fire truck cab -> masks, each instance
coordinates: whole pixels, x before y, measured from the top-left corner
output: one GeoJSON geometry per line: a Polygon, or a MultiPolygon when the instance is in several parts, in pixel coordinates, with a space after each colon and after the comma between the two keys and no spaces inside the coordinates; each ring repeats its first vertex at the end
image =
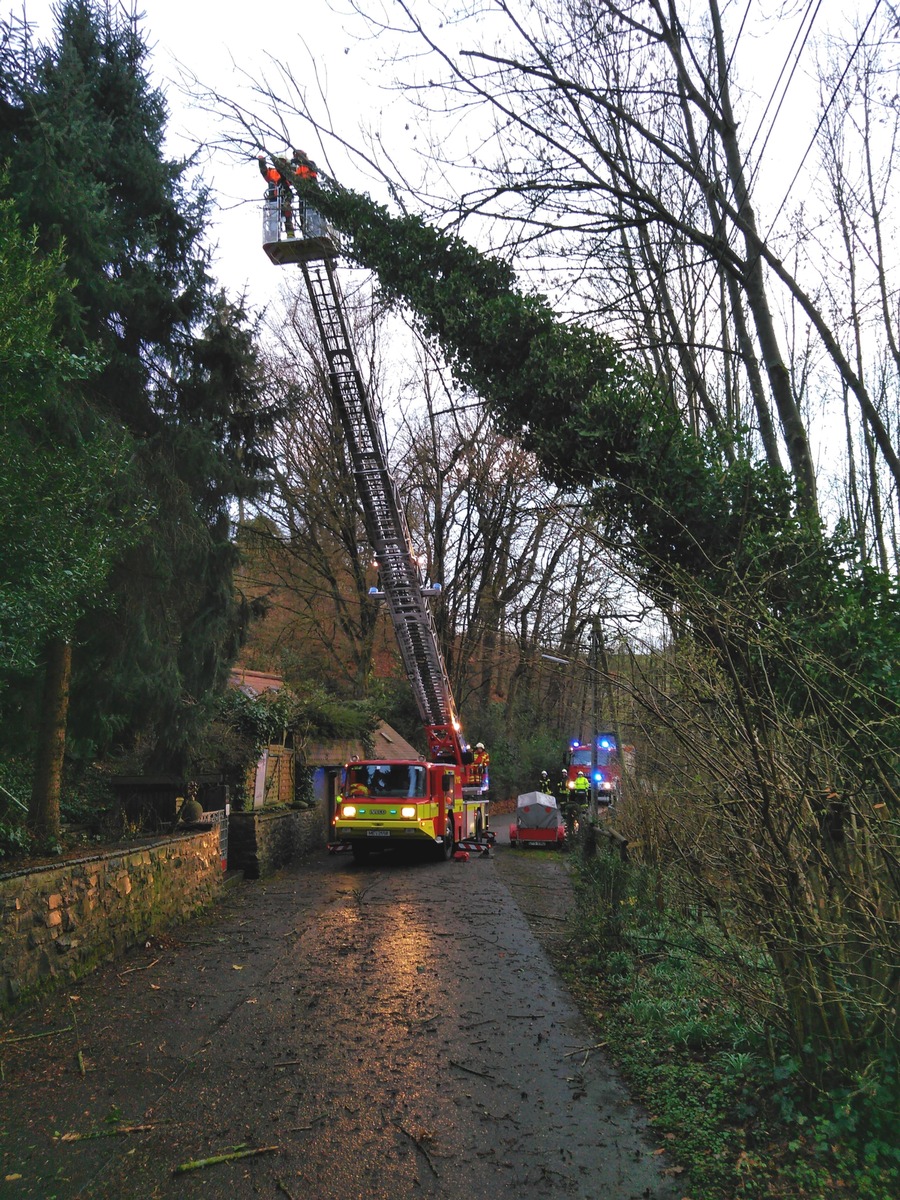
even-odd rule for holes
{"type": "Polygon", "coordinates": [[[595,778],[591,781],[596,790],[598,804],[609,804],[616,799],[620,790],[621,766],[618,744],[615,735],[610,732],[598,732],[596,736],[596,766],[590,743],[573,740],[565,753],[564,764],[568,778],[567,785],[570,792],[575,791],[575,781],[580,771],[589,778],[593,766],[595,778]]]}
{"type": "Polygon", "coordinates": [[[392,846],[419,847],[439,859],[449,859],[455,845],[482,835],[483,798],[466,797],[456,765],[419,761],[357,760],[345,766],[334,819],[334,842],[347,843],[356,859],[366,859],[371,851],[392,846]]]}

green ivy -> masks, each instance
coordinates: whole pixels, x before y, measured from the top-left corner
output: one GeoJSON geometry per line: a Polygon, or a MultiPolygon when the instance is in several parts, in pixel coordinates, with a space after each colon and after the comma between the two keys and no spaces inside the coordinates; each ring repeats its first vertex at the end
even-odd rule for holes
{"type": "Polygon", "coordinates": [[[645,570],[652,564],[706,572],[731,556],[745,526],[765,528],[790,516],[794,503],[789,477],[738,454],[739,433],[733,431],[699,437],[689,429],[669,394],[611,338],[578,322],[561,322],[544,296],[520,292],[511,267],[413,215],[395,216],[367,197],[328,182],[307,186],[314,203],[349,239],[343,251],[357,263],[375,272],[386,299],[409,306],[424,337],[438,342],[458,384],[482,397],[503,431],[536,452],[549,479],[563,487],[596,487],[594,499],[613,533],[627,534],[641,549],[645,570]]]}
{"type": "Polygon", "coordinates": [[[245,792],[247,776],[267,745],[290,741],[297,757],[297,798],[308,800],[312,797],[311,782],[304,764],[305,748],[309,741],[358,737],[364,744],[370,744],[377,724],[377,716],[372,706],[365,701],[340,701],[316,688],[294,690],[284,687],[255,697],[237,689],[229,689],[219,699],[212,721],[194,749],[192,769],[199,774],[211,769],[221,771],[232,783],[235,808],[240,809],[247,799],[245,792]]]}

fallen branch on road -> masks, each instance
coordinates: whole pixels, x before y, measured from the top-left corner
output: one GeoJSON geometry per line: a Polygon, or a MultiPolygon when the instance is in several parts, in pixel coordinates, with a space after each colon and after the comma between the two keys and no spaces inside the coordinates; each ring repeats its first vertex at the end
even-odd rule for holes
{"type": "Polygon", "coordinates": [[[2,1038],[2,1043],[7,1045],[25,1041],[54,1036],[58,1034],[67,1032],[73,1030],[72,1025],[56,1029],[43,1032],[17,1036],[17,1037],[2,1038]]]}
{"type": "Polygon", "coordinates": [[[609,1044],[605,1041],[588,1046],[579,1048],[563,1055],[566,1057],[571,1057],[578,1054],[585,1053],[589,1053],[594,1050],[604,1048],[609,1044]]]}
{"type": "Polygon", "coordinates": [[[470,1074],[483,1078],[494,1080],[494,1076],[488,1073],[479,1071],[469,1067],[452,1059],[449,1060],[450,1065],[470,1074]]]}
{"type": "Polygon", "coordinates": [[[425,1158],[435,1178],[439,1178],[439,1174],[428,1152],[427,1148],[423,1145],[422,1141],[403,1126],[395,1121],[396,1128],[412,1141],[425,1158]]]}
{"type": "Polygon", "coordinates": [[[52,1139],[62,1142],[73,1142],[147,1131],[155,1128],[155,1124],[138,1124],[134,1125],[117,1125],[113,1127],[90,1131],[85,1133],[69,1132],[62,1134],[54,1134],[52,1139]]]}
{"type": "Polygon", "coordinates": [[[203,1159],[190,1161],[176,1166],[173,1170],[173,1174],[186,1173],[222,1163],[259,1155],[270,1152],[280,1151],[280,1146],[267,1146],[250,1149],[238,1149],[219,1155],[213,1156],[203,1159]]]}

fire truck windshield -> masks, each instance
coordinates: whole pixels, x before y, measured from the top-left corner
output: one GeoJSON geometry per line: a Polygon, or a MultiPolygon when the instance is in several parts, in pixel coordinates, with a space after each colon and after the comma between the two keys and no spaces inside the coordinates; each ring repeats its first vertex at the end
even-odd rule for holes
{"type": "MultiPolygon", "coordinates": [[[[609,739],[604,739],[598,742],[596,765],[602,767],[616,764],[618,760],[617,748],[609,739]]],[[[588,767],[592,765],[592,756],[590,747],[583,746],[571,749],[569,762],[572,767],[588,767]]]]}
{"type": "Polygon", "coordinates": [[[401,799],[408,798],[421,798],[426,796],[426,772],[423,765],[385,764],[363,764],[351,766],[348,770],[344,795],[349,797],[366,796],[401,799]]]}

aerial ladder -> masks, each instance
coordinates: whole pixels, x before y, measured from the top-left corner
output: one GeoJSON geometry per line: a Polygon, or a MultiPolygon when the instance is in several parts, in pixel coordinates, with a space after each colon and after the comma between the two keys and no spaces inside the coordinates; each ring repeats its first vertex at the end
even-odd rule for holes
{"type": "MultiPolygon", "coordinates": [[[[337,274],[339,243],[336,233],[316,210],[280,182],[269,188],[264,202],[263,249],[273,264],[300,266],[327,361],[333,405],[341,424],[369,538],[378,568],[380,587],[370,589],[370,596],[385,603],[424,730],[428,748],[426,760],[356,760],[345,766],[329,849],[349,848],[356,858],[366,858],[372,849],[415,842],[447,859],[455,850],[488,853],[494,839],[488,820],[488,769],[475,763],[463,734],[428,599],[440,591],[439,585],[425,586],[396,485],[390,471],[375,409],[358,367],[337,274]]],[[[276,160],[282,175],[289,168],[284,159],[276,160]]]]}

